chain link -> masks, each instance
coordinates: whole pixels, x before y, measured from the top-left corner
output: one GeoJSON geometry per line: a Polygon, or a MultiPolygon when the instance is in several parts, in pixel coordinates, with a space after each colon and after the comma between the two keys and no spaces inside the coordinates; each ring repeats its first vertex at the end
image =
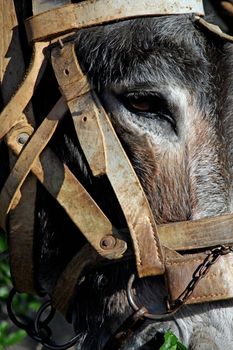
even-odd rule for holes
{"type": "Polygon", "coordinates": [[[221,245],[212,249],[201,264],[200,264],[194,272],[191,280],[185,289],[176,300],[172,302],[168,301],[167,305],[168,307],[169,312],[174,312],[178,310],[183,304],[185,304],[190,297],[193,293],[197,285],[200,281],[202,279],[206,276],[210,269],[212,265],[216,263],[221,256],[224,256],[228,254],[233,252],[233,246],[227,246],[221,245]]]}
{"type": "Polygon", "coordinates": [[[51,301],[47,301],[43,303],[39,309],[36,314],[35,320],[26,324],[22,323],[20,319],[16,316],[12,308],[13,299],[17,292],[13,287],[10,293],[7,302],[7,306],[8,314],[13,323],[19,328],[25,330],[30,337],[39,343],[43,345],[46,349],[53,350],[64,350],[68,349],[77,343],[80,338],[80,334],[76,335],[70,340],[63,344],[57,344],[53,341],[52,336],[52,331],[49,325],[54,318],[55,314],[55,310],[52,305],[51,301]]]}

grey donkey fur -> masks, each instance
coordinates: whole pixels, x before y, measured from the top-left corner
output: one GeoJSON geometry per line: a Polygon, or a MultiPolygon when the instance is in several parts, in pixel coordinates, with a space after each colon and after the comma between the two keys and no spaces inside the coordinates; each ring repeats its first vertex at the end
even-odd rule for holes
{"type": "MultiPolygon", "coordinates": [[[[82,31],[77,38],[77,52],[85,68],[99,92],[105,107],[139,177],[149,200],[156,222],[160,223],[198,219],[203,217],[233,212],[232,194],[233,146],[232,134],[233,130],[233,46],[220,41],[211,35],[202,31],[191,16],[184,15],[149,19],[139,19],[82,31]]],[[[128,278],[134,267],[130,265],[114,267],[95,272],[80,287],[77,294],[76,313],[76,326],[80,333],[80,343],[77,349],[101,349],[107,338],[126,317],[131,312],[125,296],[125,288],[128,278]]],[[[128,349],[156,349],[159,345],[159,334],[170,328],[192,350],[203,349],[233,349],[233,305],[232,301],[222,302],[184,307],[172,321],[147,323],[123,348],[128,349]]],[[[135,283],[139,302],[155,312],[160,312],[163,295],[163,282],[156,277],[135,283]]]]}

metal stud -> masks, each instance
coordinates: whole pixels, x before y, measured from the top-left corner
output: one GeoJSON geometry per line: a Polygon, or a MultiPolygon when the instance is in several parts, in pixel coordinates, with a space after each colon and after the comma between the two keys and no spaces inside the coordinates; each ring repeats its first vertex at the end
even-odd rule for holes
{"type": "Polygon", "coordinates": [[[105,250],[113,249],[115,247],[116,243],[116,239],[115,237],[111,235],[106,235],[108,236],[103,237],[100,243],[101,248],[105,250]]]}
{"type": "Polygon", "coordinates": [[[25,133],[27,132],[23,132],[21,133],[20,133],[17,139],[17,142],[22,145],[23,145],[27,142],[29,138],[29,134],[25,133]]]}

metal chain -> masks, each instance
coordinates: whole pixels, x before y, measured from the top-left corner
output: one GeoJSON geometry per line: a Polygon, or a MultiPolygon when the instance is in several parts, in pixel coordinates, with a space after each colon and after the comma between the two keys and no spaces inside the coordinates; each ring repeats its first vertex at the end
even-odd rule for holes
{"type": "MultiPolygon", "coordinates": [[[[191,296],[200,280],[204,278],[210,270],[211,266],[217,262],[220,257],[228,254],[233,252],[233,246],[229,246],[219,245],[211,250],[207,255],[203,261],[197,268],[194,272],[191,280],[183,292],[179,296],[175,301],[167,300],[167,311],[162,314],[153,314],[149,312],[144,312],[144,317],[149,319],[156,320],[163,320],[171,318],[187,301],[191,296]]],[[[127,294],[128,301],[130,305],[134,311],[138,311],[140,308],[136,303],[134,299],[133,291],[132,287],[135,279],[135,275],[132,275],[128,281],[127,294]]]]}
{"type": "Polygon", "coordinates": [[[34,321],[28,324],[24,324],[15,314],[12,308],[13,299],[17,292],[13,287],[10,293],[7,302],[7,306],[8,314],[13,323],[19,328],[25,330],[30,337],[39,343],[43,345],[46,349],[53,350],[65,350],[70,348],[78,342],[80,338],[80,334],[76,335],[70,340],[63,344],[56,344],[52,339],[52,331],[49,325],[53,319],[55,315],[55,310],[52,305],[51,301],[47,301],[43,303],[37,312],[36,316],[34,321]]]}
{"type": "Polygon", "coordinates": [[[206,276],[210,269],[212,265],[216,263],[220,257],[228,254],[233,252],[233,248],[232,246],[228,246],[220,245],[220,246],[213,248],[203,261],[197,268],[194,272],[191,280],[185,289],[175,301],[167,303],[168,311],[171,312],[177,311],[183,304],[185,304],[190,297],[193,293],[197,285],[200,281],[202,279],[206,276]]]}
{"type": "MultiPolygon", "coordinates": [[[[136,313],[136,314],[143,309],[142,315],[140,312],[140,318],[147,318],[155,320],[162,320],[170,317],[175,314],[190,297],[194,291],[197,285],[208,273],[212,265],[216,263],[220,257],[233,252],[233,246],[226,246],[222,245],[214,248],[210,252],[194,272],[191,280],[185,289],[175,301],[167,303],[167,312],[161,315],[151,314],[148,312],[146,308],[139,308],[137,304],[135,303],[132,292],[132,286],[135,276],[133,275],[130,277],[127,290],[127,295],[129,303],[136,313]]],[[[79,341],[79,335],[74,336],[71,340],[64,344],[60,345],[54,343],[51,339],[52,332],[49,326],[51,319],[53,319],[55,311],[50,301],[44,303],[37,312],[36,318],[32,327],[31,327],[20,322],[14,314],[12,308],[12,304],[13,298],[16,293],[17,292],[13,289],[10,294],[7,303],[8,313],[13,322],[19,327],[26,330],[31,337],[42,344],[48,349],[53,350],[64,350],[69,348],[79,341]],[[50,311],[46,318],[42,321],[43,316],[49,307],[50,311]]],[[[129,320],[130,321],[134,318],[135,314],[133,314],[129,320]]]]}

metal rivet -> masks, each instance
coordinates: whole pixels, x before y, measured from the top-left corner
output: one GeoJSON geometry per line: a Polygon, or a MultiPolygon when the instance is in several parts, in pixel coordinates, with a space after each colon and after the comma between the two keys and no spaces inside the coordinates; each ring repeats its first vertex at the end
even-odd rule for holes
{"type": "Polygon", "coordinates": [[[116,238],[110,235],[103,237],[100,243],[101,248],[106,250],[111,249],[113,249],[116,245],[117,241],[116,243],[116,238]]]}
{"type": "Polygon", "coordinates": [[[29,138],[29,134],[25,133],[27,132],[21,132],[23,133],[19,134],[17,141],[19,144],[23,145],[27,142],[29,138]]]}

